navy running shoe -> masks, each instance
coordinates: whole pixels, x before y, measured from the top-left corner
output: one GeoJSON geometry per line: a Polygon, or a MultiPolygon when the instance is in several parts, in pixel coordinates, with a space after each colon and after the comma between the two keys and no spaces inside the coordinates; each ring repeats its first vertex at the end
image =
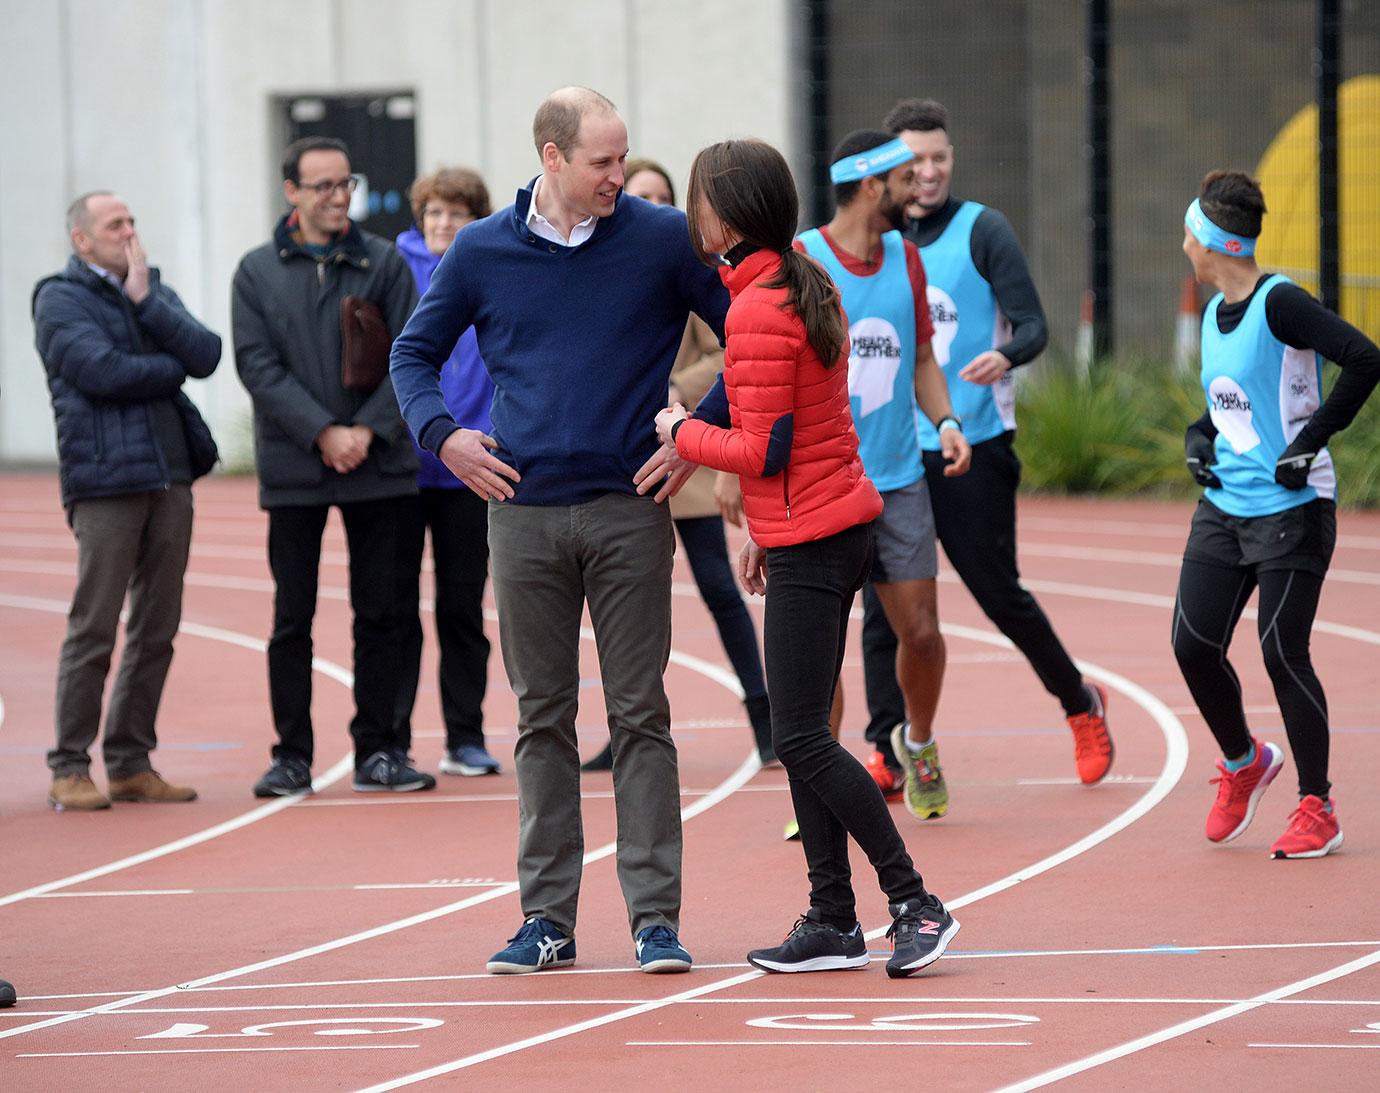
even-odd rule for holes
{"type": "Polygon", "coordinates": [[[381,750],[369,756],[355,772],[352,787],[356,792],[404,792],[433,789],[437,783],[432,775],[413,769],[407,755],[399,750],[381,750]]]}
{"type": "Polygon", "coordinates": [[[819,920],[817,913],[813,908],[797,920],[784,942],[776,947],[753,950],[747,954],[748,961],[754,966],[767,971],[787,973],[852,969],[865,967],[870,961],[861,927],[855,924],[851,931],[845,932],[819,920]]]}
{"type": "Polygon", "coordinates": [[[273,764],[254,786],[253,793],[256,798],[267,798],[312,792],[312,779],[309,765],[302,759],[290,757],[279,757],[274,759],[273,764]]]}
{"type": "Polygon", "coordinates": [[[893,954],[885,967],[890,978],[902,978],[911,975],[938,960],[961,925],[947,911],[939,899],[930,893],[925,893],[922,897],[889,906],[894,922],[886,933],[893,943],[893,954]]]}
{"type": "Polygon", "coordinates": [[[537,915],[527,919],[505,948],[497,953],[487,962],[486,971],[495,974],[522,974],[572,965],[577,957],[574,938],[566,935],[550,921],[537,915]]]}
{"type": "Polygon", "coordinates": [[[489,754],[484,747],[477,745],[466,745],[459,748],[448,750],[440,760],[439,769],[443,773],[474,777],[500,773],[501,769],[499,761],[489,754]]]}
{"type": "Polygon", "coordinates": [[[655,925],[643,929],[636,935],[636,953],[641,971],[649,973],[674,973],[688,971],[692,964],[692,957],[680,943],[675,931],[664,925],[655,925]]]}

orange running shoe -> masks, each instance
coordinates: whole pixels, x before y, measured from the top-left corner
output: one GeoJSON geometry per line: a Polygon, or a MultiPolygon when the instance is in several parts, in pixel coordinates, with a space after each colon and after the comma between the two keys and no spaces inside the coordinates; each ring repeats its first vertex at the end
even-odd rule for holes
{"type": "Polygon", "coordinates": [[[1207,819],[1205,832],[1208,840],[1217,843],[1229,842],[1244,832],[1252,821],[1258,802],[1281,768],[1283,761],[1283,752],[1273,744],[1252,739],[1256,752],[1256,760],[1234,772],[1228,770],[1223,760],[1217,762],[1219,776],[1210,781],[1218,786],[1218,794],[1207,819]]]}
{"type": "Polygon", "coordinates": [[[1094,697],[1093,705],[1087,712],[1069,717],[1067,721],[1074,737],[1077,772],[1082,783],[1090,785],[1100,782],[1111,768],[1115,749],[1108,731],[1106,714],[1107,692],[1100,684],[1091,684],[1090,689],[1094,697]]]}
{"type": "Polygon", "coordinates": [[[865,766],[871,776],[881,790],[886,801],[891,802],[900,800],[904,792],[905,782],[904,773],[888,766],[882,753],[875,750],[870,753],[865,762],[865,766]]]}
{"type": "Polygon", "coordinates": [[[1290,817],[1288,828],[1272,846],[1271,855],[1273,859],[1323,857],[1342,846],[1343,838],[1332,799],[1325,802],[1315,795],[1304,796],[1290,817]]]}

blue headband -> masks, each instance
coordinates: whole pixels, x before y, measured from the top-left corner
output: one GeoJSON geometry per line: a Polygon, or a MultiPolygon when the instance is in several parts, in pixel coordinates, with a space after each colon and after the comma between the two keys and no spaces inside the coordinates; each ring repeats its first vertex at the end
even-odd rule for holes
{"type": "Polygon", "coordinates": [[[834,184],[856,181],[875,175],[884,173],[915,158],[915,154],[899,137],[887,143],[867,151],[839,160],[830,167],[830,181],[834,184]]]}
{"type": "Polygon", "coordinates": [[[1195,199],[1185,213],[1185,223],[1192,235],[1207,249],[1233,257],[1253,257],[1255,253],[1256,240],[1229,232],[1220,227],[1208,218],[1201,208],[1199,199],[1195,199]]]}

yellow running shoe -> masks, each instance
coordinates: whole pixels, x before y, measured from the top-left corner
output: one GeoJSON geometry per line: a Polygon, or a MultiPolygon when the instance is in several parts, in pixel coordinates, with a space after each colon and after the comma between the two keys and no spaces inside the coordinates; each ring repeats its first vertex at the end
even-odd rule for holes
{"type": "Polygon", "coordinates": [[[800,838],[800,832],[798,822],[793,818],[785,824],[783,835],[784,841],[798,841],[800,838]]]}
{"type": "Polygon", "coordinates": [[[948,790],[938,761],[937,744],[932,740],[923,744],[918,752],[912,752],[906,740],[907,723],[894,728],[891,739],[893,750],[905,773],[905,800],[908,810],[919,819],[938,819],[947,813],[949,801],[948,790]]]}

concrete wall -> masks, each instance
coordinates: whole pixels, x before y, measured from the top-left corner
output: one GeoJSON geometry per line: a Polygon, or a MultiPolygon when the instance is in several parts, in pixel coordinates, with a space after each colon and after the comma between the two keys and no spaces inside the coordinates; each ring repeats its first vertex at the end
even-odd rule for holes
{"type": "Polygon", "coordinates": [[[29,300],[34,281],[64,264],[69,251],[62,216],[71,196],[96,187],[117,190],[132,206],[147,252],[196,315],[227,338],[226,354],[215,377],[188,385],[229,455],[245,450],[248,407],[229,349],[229,282],[241,254],[264,239],[281,209],[274,97],[410,89],[417,95],[418,168],[457,162],[480,168],[500,205],[538,169],[529,131],[534,108],[547,91],[572,82],[595,87],[617,102],[629,123],[632,152],[662,159],[682,185],[695,150],[714,139],[754,134],[793,151],[795,126],[791,50],[795,5],[788,0],[662,2],[648,0],[296,0],[0,0],[0,262],[0,461],[42,462],[54,459],[52,420],[42,368],[34,351],[29,300]]]}

